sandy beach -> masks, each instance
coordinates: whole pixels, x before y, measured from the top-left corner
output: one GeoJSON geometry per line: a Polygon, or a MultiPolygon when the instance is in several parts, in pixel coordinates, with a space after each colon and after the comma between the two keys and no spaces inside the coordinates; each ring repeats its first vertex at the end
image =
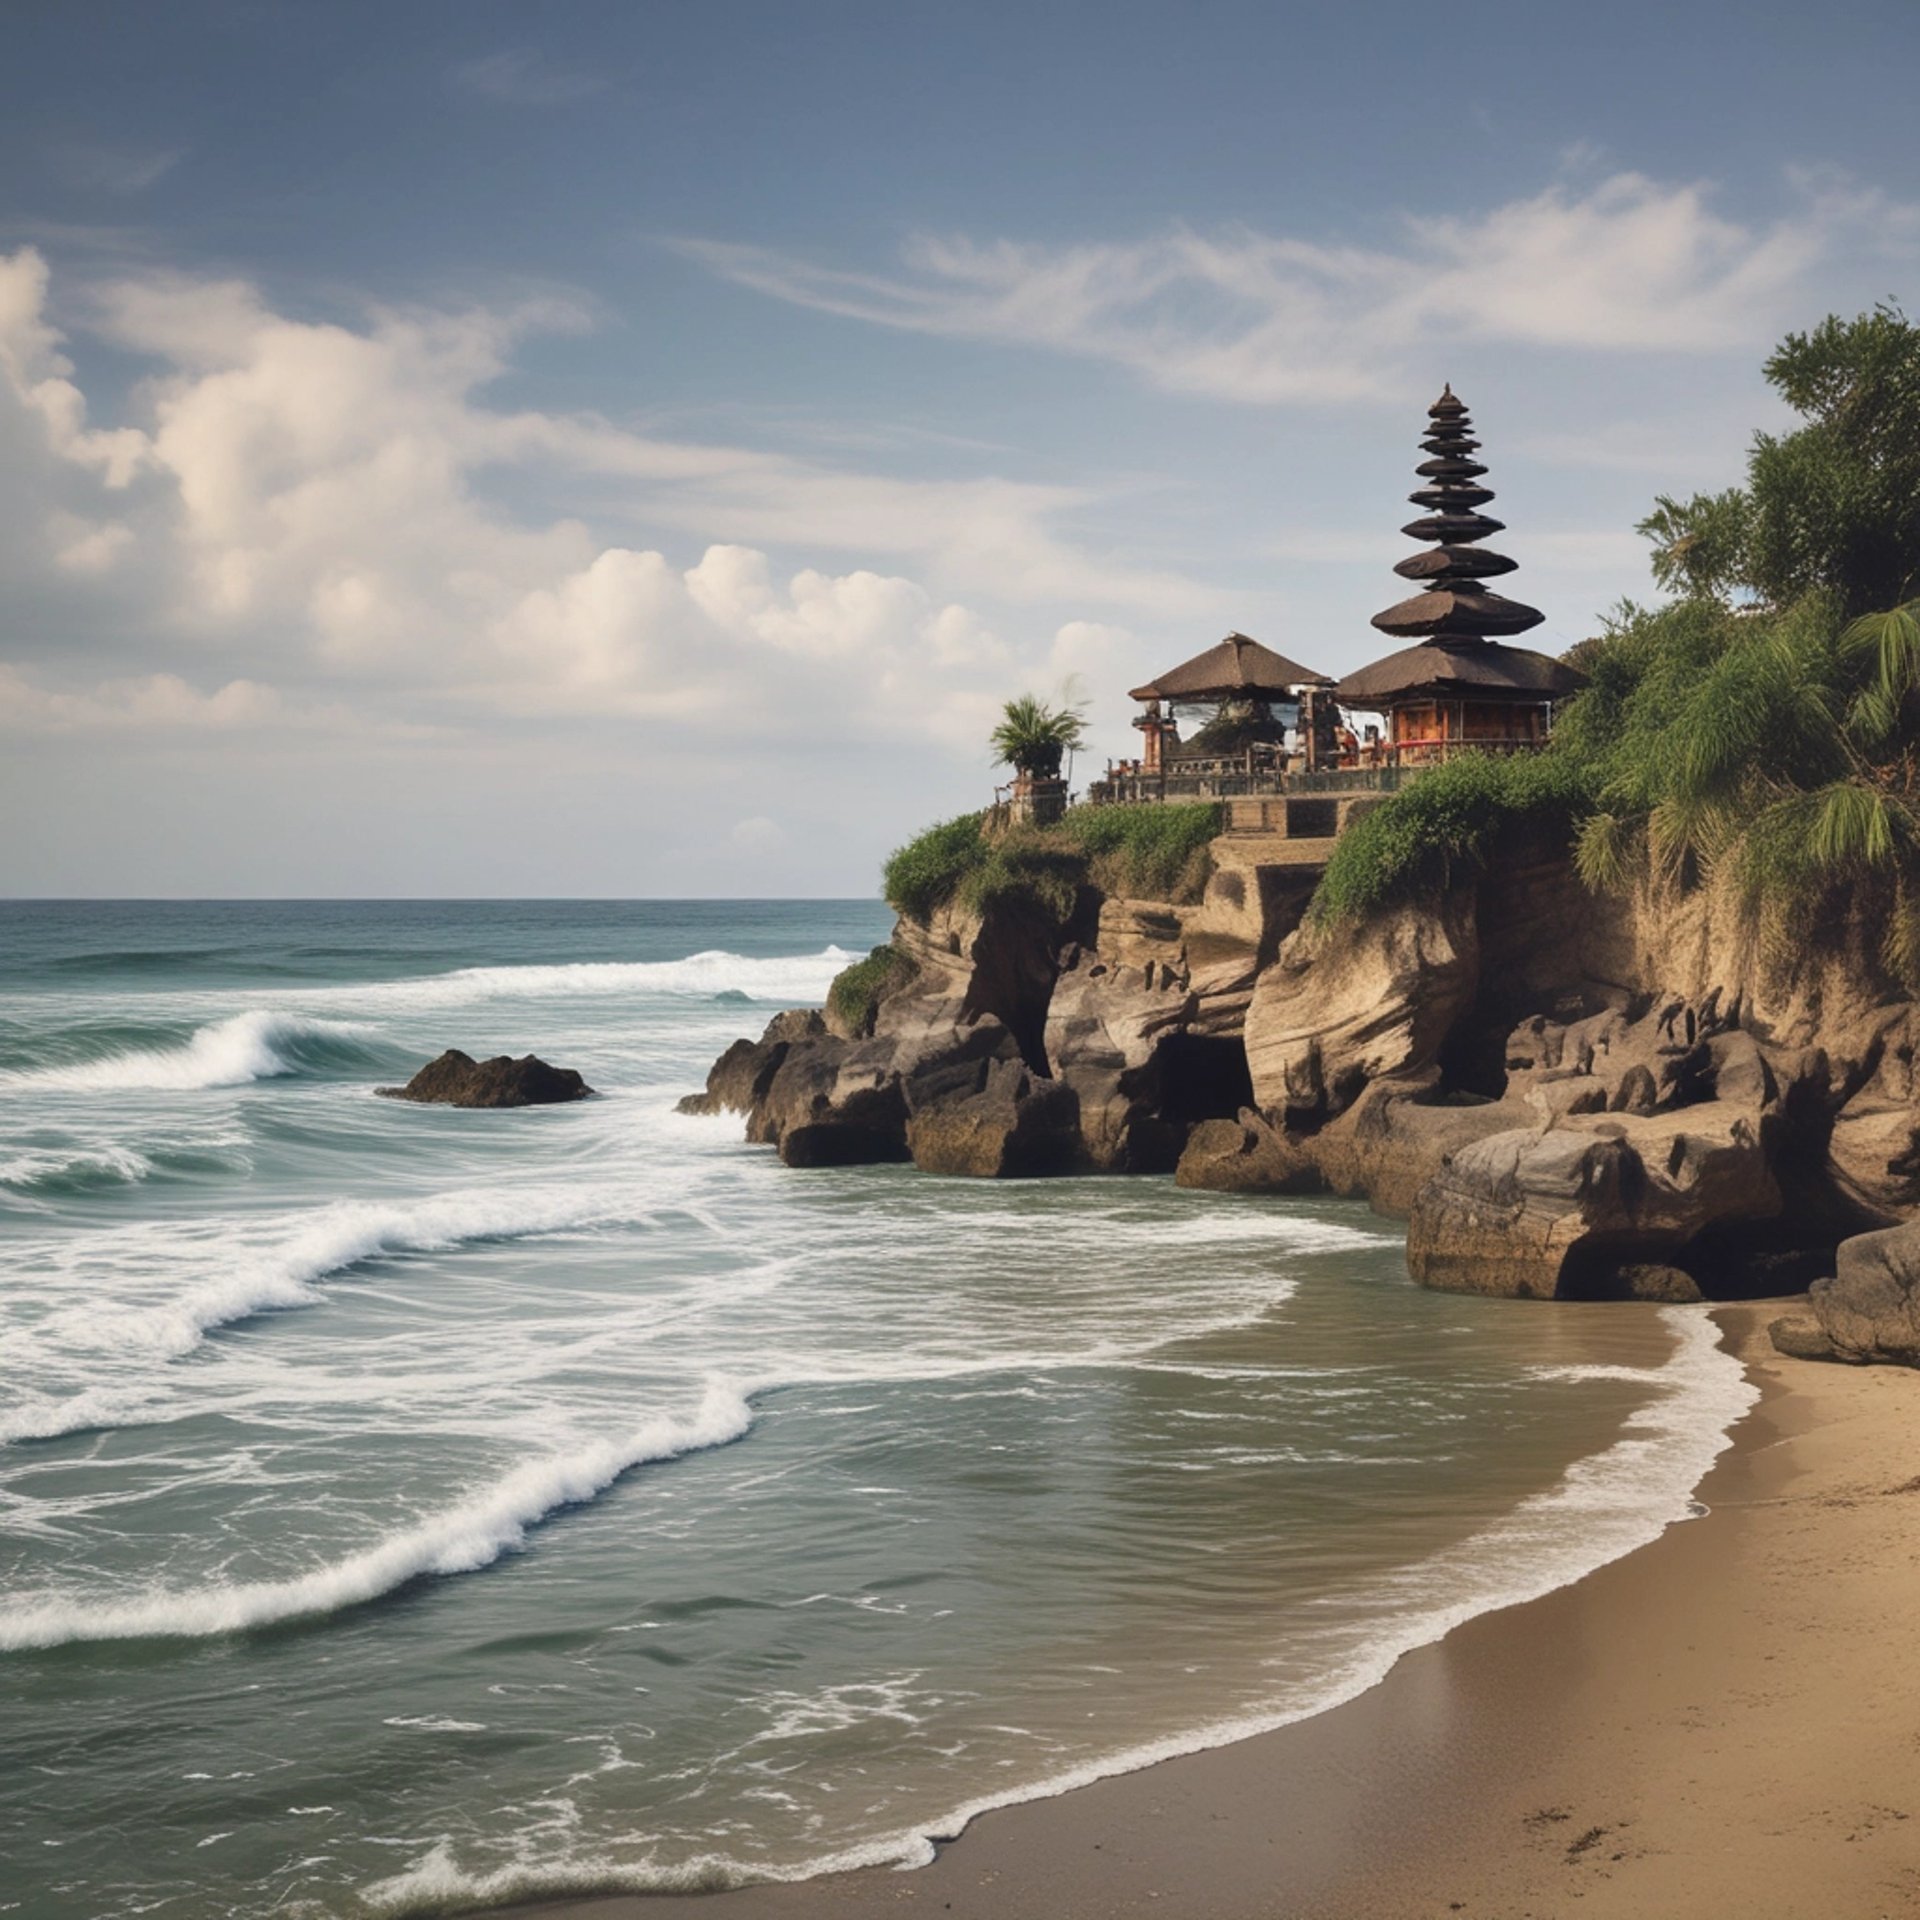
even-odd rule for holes
{"type": "Polygon", "coordinates": [[[1471,1920],[1748,1915],[1774,1920],[1865,1920],[1920,1910],[1920,1680],[1909,1626],[1920,1580],[1920,1381],[1909,1372],[1786,1362],[1764,1342],[1774,1304],[1720,1311],[1725,1338],[1752,1368],[1764,1394],[1699,1492],[1710,1512],[1570,1588],[1472,1622],[1406,1659],[1370,1694],[1294,1727],[985,1817],[919,1872],[879,1871],[715,1895],[571,1900],[517,1909],[531,1920],[775,1920],[915,1911],[967,1920],[1065,1920],[1120,1915],[1332,1920],[1465,1915],[1471,1920]]]}

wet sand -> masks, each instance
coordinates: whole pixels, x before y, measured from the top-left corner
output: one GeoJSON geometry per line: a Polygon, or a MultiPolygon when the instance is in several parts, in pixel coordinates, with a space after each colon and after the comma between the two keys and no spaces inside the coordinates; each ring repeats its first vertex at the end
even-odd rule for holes
{"type": "Polygon", "coordinates": [[[710,1895],[571,1899],[510,1910],[531,1920],[844,1920],[903,1913],[971,1920],[1081,1920],[1139,1914],[1166,1920],[1527,1920],[1747,1916],[1752,1920],[1854,1920],[1920,1914],[1920,1374],[1783,1361],[1765,1343],[1764,1324],[1791,1303],[1721,1312],[1726,1337],[1753,1367],[1764,1394],[1699,1492],[1712,1512],[1570,1588],[1475,1620],[1405,1659],[1368,1695],[1293,1727],[984,1817],[924,1870],[867,1872],[710,1895]]]}

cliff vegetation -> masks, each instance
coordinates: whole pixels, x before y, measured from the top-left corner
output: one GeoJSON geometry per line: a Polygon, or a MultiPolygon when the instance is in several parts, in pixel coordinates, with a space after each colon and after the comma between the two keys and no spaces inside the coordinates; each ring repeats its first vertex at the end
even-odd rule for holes
{"type": "Polygon", "coordinates": [[[927,829],[888,858],[883,875],[884,896],[896,911],[924,925],[936,910],[952,904],[978,916],[995,904],[1023,898],[1035,901],[1059,920],[1071,913],[1079,888],[1090,883],[1106,894],[1186,903],[1199,899],[1209,874],[1208,847],[1224,825],[1224,809],[1205,803],[1076,808],[1054,827],[993,826],[987,813],[966,814],[927,829]]]}
{"type": "Polygon", "coordinates": [[[1639,882],[1724,888],[1753,914],[1757,937],[1783,947],[1837,915],[1872,918],[1887,966],[1909,987],[1920,985],[1920,600],[1920,329],[1893,308],[1790,336],[1766,364],[1766,378],[1805,421],[1790,434],[1755,436],[1745,487],[1681,501],[1663,495],[1639,530],[1654,542],[1654,577],[1680,597],[1654,608],[1624,603],[1574,655],[1592,685],[1564,709],[1547,753],[1500,762],[1468,757],[1421,776],[1348,832],[1329,865],[1314,912],[1323,924],[1364,914],[1478,872],[1516,829],[1544,830],[1574,849],[1582,876],[1594,889],[1619,891],[1639,882]]]}

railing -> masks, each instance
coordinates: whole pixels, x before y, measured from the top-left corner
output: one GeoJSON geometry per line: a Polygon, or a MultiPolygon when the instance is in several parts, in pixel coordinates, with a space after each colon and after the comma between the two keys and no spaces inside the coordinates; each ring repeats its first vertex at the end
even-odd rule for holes
{"type": "Polygon", "coordinates": [[[1250,755],[1177,759],[1157,774],[1130,763],[1109,763],[1106,778],[1090,782],[1086,799],[1093,805],[1180,800],[1203,800],[1324,793],[1396,792],[1413,774],[1468,752],[1499,756],[1540,750],[1545,740],[1450,738],[1407,739],[1393,746],[1362,750],[1372,763],[1307,770],[1297,755],[1284,765],[1250,755]]]}

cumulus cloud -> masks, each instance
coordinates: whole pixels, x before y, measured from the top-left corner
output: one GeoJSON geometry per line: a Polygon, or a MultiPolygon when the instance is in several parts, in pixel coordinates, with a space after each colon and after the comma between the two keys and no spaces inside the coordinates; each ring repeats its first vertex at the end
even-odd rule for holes
{"type": "Polygon", "coordinates": [[[1790,210],[1768,224],[1746,224],[1716,213],[1710,190],[1622,171],[1582,191],[1564,182],[1476,215],[1407,220],[1395,246],[1334,246],[1240,227],[1208,234],[1184,226],[1144,241],[1053,246],[919,236],[907,242],[898,273],[844,272],[771,249],[695,239],[681,246],[720,275],[781,300],[897,329],[1038,347],[1122,365],[1168,389],[1261,403],[1336,402],[1391,392],[1414,349],[1464,342],[1616,352],[1708,352],[1767,339],[1789,294],[1843,241],[1910,248],[1917,211],[1828,175],[1789,175],[1790,210]]]}
{"type": "Polygon", "coordinates": [[[58,457],[97,471],[111,489],[125,488],[144,464],[149,450],[146,436],[135,429],[104,431],[88,428],[85,398],[72,379],[73,366],[61,351],[61,336],[44,318],[49,272],[44,258],[31,248],[10,256],[0,255],[0,372],[21,404],[38,417],[50,449],[58,457]]]}
{"type": "Polygon", "coordinates": [[[376,311],[357,324],[289,317],[248,284],[150,273],[87,290],[88,326],[150,368],[129,409],[140,425],[96,426],[49,305],[47,264],[28,249],[0,260],[0,466],[52,462],[66,489],[46,499],[33,560],[51,583],[136,604],[158,673],[86,677],[84,659],[16,663],[7,698],[14,724],[187,727],[376,705],[382,713],[643,716],[776,728],[807,709],[831,714],[834,725],[955,741],[979,726],[1016,655],[968,595],[1190,608],[1208,603],[1205,588],[1078,549],[1052,524],[1088,494],[1001,480],[900,481],[743,448],[655,438],[594,416],[490,407],[486,395],[530,330],[581,325],[579,312],[551,301],[507,311],[376,311]],[[699,532],[699,559],[682,565],[655,546],[608,536],[623,520],[699,532]],[[777,566],[765,546],[857,552],[859,564],[777,566]],[[594,505],[594,520],[530,508],[546,488],[594,505]],[[268,713],[272,687],[299,694],[268,713]]]}
{"type": "Polygon", "coordinates": [[[37,685],[18,668],[0,663],[0,729],[72,731],[127,730],[255,731],[285,724],[312,724],[319,718],[288,707],[274,690],[247,679],[236,679],[205,693],[175,675],[163,673],[106,681],[79,692],[37,685]]]}

